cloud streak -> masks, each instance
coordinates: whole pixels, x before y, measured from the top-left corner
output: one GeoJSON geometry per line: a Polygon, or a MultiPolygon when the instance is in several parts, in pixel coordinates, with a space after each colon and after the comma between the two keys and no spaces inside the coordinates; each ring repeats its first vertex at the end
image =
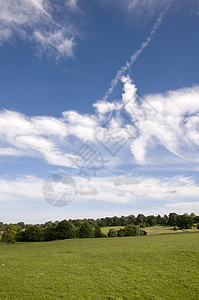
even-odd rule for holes
{"type": "MultiPolygon", "coordinates": [[[[30,41],[37,44],[39,55],[47,54],[50,57],[54,57],[59,60],[59,59],[73,56],[73,49],[75,45],[75,34],[70,24],[66,25],[59,24],[53,17],[54,8],[52,3],[47,0],[9,0],[0,2],[0,45],[12,39],[20,38],[21,39],[30,41]]],[[[69,1],[71,6],[75,9],[76,1],[69,1]]]]}
{"type": "Polygon", "coordinates": [[[154,35],[158,29],[162,22],[164,17],[171,5],[172,1],[173,0],[170,0],[168,4],[165,9],[161,12],[152,29],[149,35],[146,40],[142,43],[140,48],[137,50],[135,52],[130,58],[130,60],[126,62],[125,66],[124,66],[119,70],[117,71],[116,75],[112,81],[111,82],[110,87],[107,91],[103,97],[103,100],[107,100],[109,96],[113,91],[116,86],[121,79],[124,74],[129,68],[133,66],[133,65],[146,47],[148,46],[152,39],[154,35]]]}

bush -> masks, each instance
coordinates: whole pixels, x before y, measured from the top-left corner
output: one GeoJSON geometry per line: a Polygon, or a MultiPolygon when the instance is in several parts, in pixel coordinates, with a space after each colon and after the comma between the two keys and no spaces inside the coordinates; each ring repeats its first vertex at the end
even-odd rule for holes
{"type": "Polygon", "coordinates": [[[39,242],[44,241],[44,231],[37,225],[32,225],[28,227],[25,231],[20,234],[20,238],[24,239],[23,240],[23,241],[30,242],[39,242]]]}
{"type": "Polygon", "coordinates": [[[54,224],[50,225],[51,226],[45,228],[44,231],[44,240],[47,241],[51,241],[56,240],[58,239],[57,226],[56,224],[54,224]]]}
{"type": "Polygon", "coordinates": [[[7,231],[3,231],[5,232],[3,233],[1,241],[6,243],[9,244],[14,244],[15,242],[15,236],[13,232],[8,230],[7,231]]]}
{"type": "Polygon", "coordinates": [[[104,233],[103,232],[101,237],[103,238],[107,238],[107,235],[104,233]]]}
{"type": "Polygon", "coordinates": [[[96,238],[101,238],[102,237],[102,233],[100,227],[98,226],[95,227],[94,236],[96,238]]]}
{"type": "Polygon", "coordinates": [[[59,222],[57,226],[57,238],[60,239],[70,239],[75,237],[75,230],[73,225],[69,222],[65,220],[64,220],[60,222],[59,222]]]}
{"type": "Polygon", "coordinates": [[[138,226],[133,225],[130,225],[126,226],[123,230],[123,235],[126,236],[133,236],[140,235],[140,227],[138,226]]]}
{"type": "Polygon", "coordinates": [[[117,231],[114,229],[110,229],[108,233],[108,237],[116,237],[117,235],[117,231]]]}
{"type": "Polygon", "coordinates": [[[143,236],[147,235],[147,232],[145,230],[141,229],[140,230],[140,235],[143,236]]]}
{"type": "Polygon", "coordinates": [[[142,229],[140,229],[140,226],[132,225],[126,225],[124,229],[120,229],[118,232],[118,236],[120,237],[125,236],[134,236],[147,235],[147,232],[142,229]]]}
{"type": "Polygon", "coordinates": [[[93,229],[89,223],[88,222],[84,222],[80,227],[78,230],[78,237],[81,238],[90,238],[94,237],[94,233],[93,229]]]}
{"type": "Polygon", "coordinates": [[[194,222],[193,217],[187,214],[182,214],[184,215],[178,215],[177,218],[177,226],[181,229],[191,229],[193,225],[194,222]]]}

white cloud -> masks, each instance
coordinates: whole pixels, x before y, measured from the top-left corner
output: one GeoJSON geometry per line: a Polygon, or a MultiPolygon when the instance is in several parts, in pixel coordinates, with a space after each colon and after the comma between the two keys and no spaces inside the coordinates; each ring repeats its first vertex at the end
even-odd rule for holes
{"type": "Polygon", "coordinates": [[[59,59],[66,56],[71,57],[73,56],[74,39],[72,38],[68,38],[63,29],[62,30],[58,30],[54,32],[50,32],[46,31],[44,33],[37,31],[35,31],[33,35],[35,39],[39,44],[39,50],[41,54],[46,53],[50,55],[54,54],[54,56],[58,59],[59,59]]]}
{"type": "Polygon", "coordinates": [[[76,11],[78,8],[78,0],[66,0],[65,2],[67,6],[71,8],[72,10],[76,11]]]}
{"type": "MultiPolygon", "coordinates": [[[[195,183],[194,178],[179,176],[159,178],[151,177],[132,177],[132,178],[124,176],[121,179],[121,176],[109,178],[102,178],[96,177],[89,181],[85,178],[73,176],[73,180],[76,182],[77,188],[77,195],[73,202],[83,206],[86,203],[100,202],[124,205],[134,205],[135,209],[139,209],[144,205],[150,204],[154,206],[175,208],[189,201],[193,203],[198,202],[199,186],[195,183]]],[[[45,179],[24,175],[12,180],[4,178],[0,178],[1,193],[0,200],[1,205],[10,202],[15,203],[19,201],[32,201],[32,203],[44,200],[42,194],[42,190],[45,179]]],[[[65,191],[63,183],[61,191],[65,191]]],[[[120,214],[119,209],[117,214],[120,214]]]]}
{"type": "MultiPolygon", "coordinates": [[[[136,99],[135,91],[135,85],[131,82],[129,77],[126,78],[128,79],[124,84],[124,93],[122,97],[124,104],[124,108],[131,119],[132,123],[136,126],[138,137],[131,143],[131,150],[135,157],[138,163],[145,163],[146,161],[148,150],[153,149],[159,145],[163,146],[167,150],[178,157],[198,162],[199,158],[197,151],[199,147],[198,128],[199,130],[199,104],[198,100],[199,96],[199,87],[195,86],[190,88],[185,88],[174,91],[170,91],[164,94],[146,95],[140,105],[136,99]]],[[[157,159],[157,151],[154,152],[157,159]]]]}
{"type": "MultiPolygon", "coordinates": [[[[146,95],[143,99],[138,99],[137,90],[135,85],[131,80],[129,76],[122,79],[124,84],[124,90],[121,102],[109,103],[105,101],[94,104],[98,111],[98,114],[94,115],[81,114],[75,111],[64,111],[61,118],[55,118],[48,116],[40,116],[28,117],[17,112],[5,110],[0,112],[0,138],[1,144],[0,155],[11,155],[37,157],[43,157],[48,163],[66,166],[71,166],[72,162],[71,157],[77,150],[80,146],[86,142],[91,142],[94,148],[98,150],[100,144],[110,153],[117,153],[119,148],[120,152],[131,140],[131,144],[129,148],[133,155],[129,159],[133,161],[133,157],[138,164],[148,164],[160,165],[163,156],[164,162],[164,166],[171,163],[174,158],[178,158],[178,164],[190,166],[190,163],[196,167],[199,162],[199,134],[199,87],[197,86],[172,91],[162,94],[146,95]],[[109,118],[107,119],[107,113],[109,113],[109,118]],[[15,124],[11,128],[10,124],[15,124]]],[[[119,158],[107,164],[107,167],[113,164],[127,164],[124,156],[122,162],[119,158]]]]}
{"type": "Polygon", "coordinates": [[[8,40],[18,38],[27,39],[36,43],[37,43],[39,53],[42,54],[47,52],[48,56],[54,56],[58,59],[66,57],[71,57],[73,54],[73,49],[75,44],[74,39],[75,35],[73,30],[71,30],[71,23],[66,26],[62,26],[55,21],[52,16],[53,12],[53,4],[47,0],[8,0],[0,2],[0,43],[4,43],[8,40]]]}

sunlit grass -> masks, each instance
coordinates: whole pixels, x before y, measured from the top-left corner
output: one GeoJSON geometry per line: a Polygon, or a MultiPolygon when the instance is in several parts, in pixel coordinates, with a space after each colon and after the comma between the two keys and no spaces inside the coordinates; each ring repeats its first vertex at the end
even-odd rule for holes
{"type": "Polygon", "coordinates": [[[78,239],[38,243],[19,243],[12,245],[0,244],[0,299],[76,299],[170,299],[198,299],[199,291],[199,233],[185,233],[174,235],[156,235],[136,237],[129,237],[94,239],[78,239]]]}

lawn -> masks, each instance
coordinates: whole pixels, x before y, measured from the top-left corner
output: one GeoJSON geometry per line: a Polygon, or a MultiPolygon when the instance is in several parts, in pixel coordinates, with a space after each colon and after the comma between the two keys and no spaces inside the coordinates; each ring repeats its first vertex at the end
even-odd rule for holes
{"type": "Polygon", "coordinates": [[[78,239],[38,243],[19,243],[12,245],[0,244],[0,299],[33,299],[37,300],[52,299],[87,299],[110,299],[164,299],[185,299],[194,300],[199,299],[199,233],[183,233],[179,234],[149,235],[150,236],[95,239],[78,239]]]}

